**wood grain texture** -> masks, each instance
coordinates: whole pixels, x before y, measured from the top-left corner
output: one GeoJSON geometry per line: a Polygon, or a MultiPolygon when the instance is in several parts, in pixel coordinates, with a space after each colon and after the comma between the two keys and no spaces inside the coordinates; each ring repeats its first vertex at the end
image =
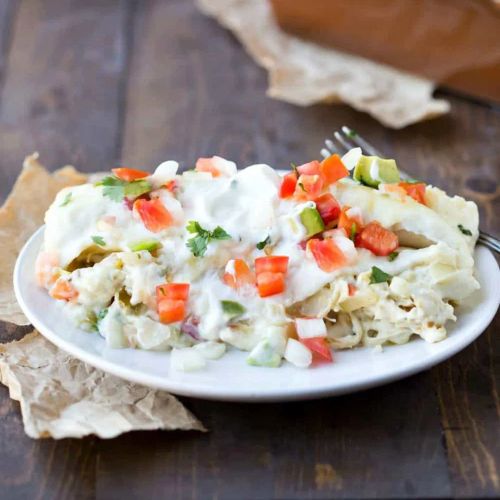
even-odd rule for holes
{"type": "MultiPolygon", "coordinates": [[[[219,154],[234,159],[242,166],[259,161],[282,167],[316,158],[323,140],[344,123],[355,128],[414,175],[479,202],[484,228],[499,232],[500,111],[452,97],[452,115],[397,131],[385,129],[369,117],[343,106],[316,106],[301,108],[265,98],[266,76],[229,33],[197,12],[190,0],[105,1],[23,0],[19,5],[12,33],[0,106],[0,195],[5,195],[16,176],[20,158],[31,149],[38,148],[52,167],[71,161],[88,170],[106,167],[121,156],[123,165],[151,168],[166,158],[175,158],[188,168],[200,156],[219,154]]],[[[301,403],[254,405],[183,400],[211,431],[206,434],[193,433],[137,432],[109,441],[94,439],[34,442],[24,436],[17,405],[9,400],[4,388],[0,388],[0,498],[194,498],[397,498],[500,497],[497,472],[499,459],[498,332],[498,319],[475,344],[437,368],[393,384],[353,395],[301,403]]],[[[0,341],[21,337],[26,330],[0,326],[0,341]]],[[[0,7],[0,28],[5,25],[6,11],[0,7]]]]}
{"type": "Polygon", "coordinates": [[[119,104],[122,88],[122,77],[126,68],[126,42],[127,4],[119,0],[102,1],[96,0],[26,0],[20,2],[15,23],[11,27],[11,40],[7,63],[9,70],[5,77],[1,96],[0,119],[0,137],[2,153],[0,160],[0,196],[5,196],[14,181],[13,173],[19,169],[25,155],[37,149],[44,163],[53,168],[72,162],[80,168],[89,171],[106,169],[115,161],[120,131],[119,120],[119,104]]]}
{"type": "MultiPolygon", "coordinates": [[[[2,2],[0,8],[0,33],[9,32],[1,46],[9,49],[7,61],[0,69],[7,68],[0,97],[0,199],[7,194],[17,175],[24,156],[34,150],[39,150],[46,165],[52,168],[74,161],[81,169],[92,171],[107,167],[115,160],[119,134],[119,104],[126,68],[126,23],[128,19],[128,4],[118,1],[26,0],[16,2],[17,11],[15,18],[2,2]]],[[[34,441],[24,434],[18,403],[9,400],[6,388],[2,386],[0,392],[0,497],[7,499],[95,499],[95,472],[96,466],[95,439],[53,441],[49,440],[34,441]]],[[[0,325],[0,337],[3,342],[21,337],[27,330],[0,325]]]]}
{"type": "Polygon", "coordinates": [[[6,55],[8,54],[8,50],[10,46],[11,36],[11,28],[14,22],[17,9],[16,10],[17,4],[12,0],[5,0],[0,3],[0,91],[1,89],[6,69],[6,55]]]}
{"type": "Polygon", "coordinates": [[[211,430],[207,435],[141,435],[142,448],[136,446],[136,437],[130,435],[98,444],[102,464],[97,473],[98,491],[107,492],[111,499],[128,498],[218,498],[223,499],[246,498],[359,498],[446,497],[450,495],[445,455],[442,447],[438,415],[433,397],[430,376],[424,375],[376,390],[349,396],[309,402],[257,405],[185,401],[211,430]],[[127,482],[115,473],[118,469],[127,477],[127,482]],[[428,401],[416,406],[415,401],[428,401]],[[128,458],[133,452],[134,462],[128,458]]]}

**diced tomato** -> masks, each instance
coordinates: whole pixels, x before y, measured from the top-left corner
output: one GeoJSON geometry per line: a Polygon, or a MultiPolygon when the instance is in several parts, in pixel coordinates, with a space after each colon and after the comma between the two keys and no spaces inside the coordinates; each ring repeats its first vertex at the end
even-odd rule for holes
{"type": "Polygon", "coordinates": [[[133,208],[136,210],[147,229],[153,232],[158,232],[172,225],[174,221],[172,216],[162,203],[160,199],[147,200],[143,199],[137,199],[134,203],[133,208]]]}
{"type": "Polygon", "coordinates": [[[292,196],[296,188],[297,182],[297,178],[296,173],[292,172],[285,175],[282,180],[279,193],[279,197],[283,199],[288,198],[292,196]]]}
{"type": "Polygon", "coordinates": [[[298,199],[313,199],[319,196],[323,188],[323,182],[320,175],[316,174],[313,175],[303,174],[298,178],[295,194],[298,199]]]}
{"type": "Polygon", "coordinates": [[[353,296],[356,292],[357,291],[357,287],[353,284],[349,283],[348,286],[348,294],[349,296],[353,296]]]}
{"type": "Polygon", "coordinates": [[[349,175],[349,172],[342,162],[340,156],[335,153],[322,161],[320,165],[320,172],[324,182],[327,185],[331,184],[349,175]]]}
{"type": "Polygon", "coordinates": [[[402,187],[397,184],[386,183],[383,183],[379,185],[378,190],[385,193],[389,193],[394,195],[398,197],[400,201],[404,201],[407,196],[406,192],[402,187]]]}
{"type": "Polygon", "coordinates": [[[274,272],[285,273],[287,272],[289,257],[287,256],[267,256],[265,257],[259,257],[255,259],[255,270],[257,275],[264,272],[274,272]]]}
{"type": "Polygon", "coordinates": [[[332,354],[328,343],[325,337],[314,337],[308,338],[300,339],[300,342],[308,348],[312,352],[313,356],[313,361],[320,362],[333,362],[332,354]]]}
{"type": "Polygon", "coordinates": [[[321,269],[326,272],[331,272],[347,264],[347,259],[343,253],[331,239],[320,240],[315,238],[308,241],[307,246],[314,258],[318,266],[321,269]]]}
{"type": "Polygon", "coordinates": [[[169,180],[164,186],[167,190],[173,193],[176,189],[177,188],[177,184],[175,180],[169,180]]]}
{"type": "Polygon", "coordinates": [[[57,254],[53,252],[42,251],[38,255],[36,259],[35,266],[35,271],[36,279],[38,284],[43,287],[47,287],[52,284],[57,280],[58,276],[55,270],[59,265],[59,260],[57,254]]]}
{"type": "Polygon", "coordinates": [[[411,183],[399,182],[399,186],[404,189],[407,194],[415,200],[420,203],[426,205],[425,198],[426,183],[411,183]]]}
{"type": "Polygon", "coordinates": [[[108,215],[101,217],[99,221],[101,221],[106,224],[110,226],[114,226],[116,223],[116,216],[113,216],[108,215]]]}
{"type": "Polygon", "coordinates": [[[278,294],[285,290],[285,278],[284,273],[278,272],[273,272],[265,271],[257,274],[257,286],[260,297],[266,297],[278,294]]]}
{"type": "Polygon", "coordinates": [[[349,217],[346,212],[351,208],[347,206],[344,206],[341,211],[338,222],[338,228],[343,229],[346,233],[349,238],[353,233],[357,233],[362,227],[362,221],[357,217],[349,217]]]}
{"type": "Polygon", "coordinates": [[[387,256],[399,246],[399,243],[397,235],[391,231],[383,227],[380,223],[374,221],[366,225],[356,237],[355,242],[356,246],[368,249],[377,256],[387,256]]]}
{"type": "Polygon", "coordinates": [[[116,177],[120,179],[128,182],[144,178],[149,176],[150,174],[147,172],[140,170],[121,167],[123,168],[116,168],[112,169],[112,171],[116,177]]]}
{"type": "Polygon", "coordinates": [[[232,265],[234,272],[230,272],[226,271],[223,276],[223,280],[226,285],[234,289],[237,289],[243,286],[248,285],[255,285],[255,276],[254,274],[244,260],[240,259],[234,259],[232,265]]]}
{"type": "Polygon", "coordinates": [[[212,174],[212,177],[218,177],[222,174],[216,166],[216,161],[214,161],[214,158],[199,158],[196,163],[195,170],[199,172],[207,172],[212,174]]]}
{"type": "Polygon", "coordinates": [[[75,300],[78,296],[78,292],[67,280],[63,279],[58,279],[50,290],[49,295],[54,298],[59,300],[63,300],[70,301],[75,300]]]}
{"type": "Polygon", "coordinates": [[[157,303],[157,308],[160,320],[163,323],[170,324],[168,323],[178,322],[183,320],[186,314],[186,302],[183,300],[163,299],[157,303]]]}
{"type": "Polygon", "coordinates": [[[300,175],[319,175],[320,173],[320,163],[315,160],[304,164],[297,167],[297,171],[298,171],[300,175]]]}
{"type": "Polygon", "coordinates": [[[156,292],[157,302],[167,299],[178,300],[182,300],[186,301],[188,299],[190,286],[188,283],[165,283],[167,284],[158,285],[156,288],[156,292]]]}
{"type": "Polygon", "coordinates": [[[325,225],[326,226],[332,222],[339,217],[340,211],[340,206],[332,194],[328,193],[325,193],[314,200],[316,204],[316,207],[325,225]]]}

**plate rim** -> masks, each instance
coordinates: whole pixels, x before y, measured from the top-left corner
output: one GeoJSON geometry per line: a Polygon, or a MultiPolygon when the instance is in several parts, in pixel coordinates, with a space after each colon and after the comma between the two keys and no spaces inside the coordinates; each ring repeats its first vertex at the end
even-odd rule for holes
{"type": "MultiPolygon", "coordinates": [[[[42,245],[41,237],[45,226],[41,225],[32,235],[23,246],[17,257],[13,274],[13,281],[15,296],[23,312],[35,329],[54,345],[78,359],[98,369],[134,383],[169,392],[176,395],[209,400],[243,402],[274,402],[316,399],[358,392],[405,378],[426,370],[450,358],[468,346],[480,336],[492,321],[498,309],[499,295],[496,308],[492,307],[488,314],[482,316],[472,334],[451,345],[449,349],[442,350],[435,353],[430,353],[427,359],[418,359],[407,367],[375,376],[369,379],[334,387],[288,389],[280,391],[276,389],[267,392],[249,391],[234,392],[204,387],[201,392],[182,381],[140,372],[126,367],[90,352],[64,339],[43,324],[27,305],[21,291],[21,268],[26,255],[34,244],[42,245]]],[[[500,271],[495,258],[489,249],[482,247],[488,259],[495,263],[498,276],[500,271]]]]}

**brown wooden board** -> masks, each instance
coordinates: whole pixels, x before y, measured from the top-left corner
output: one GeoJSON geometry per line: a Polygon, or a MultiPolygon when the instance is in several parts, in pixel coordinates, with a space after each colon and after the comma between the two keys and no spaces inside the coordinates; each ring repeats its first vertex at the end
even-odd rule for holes
{"type": "Polygon", "coordinates": [[[28,0],[19,2],[15,23],[11,27],[11,42],[6,64],[8,71],[5,75],[1,97],[0,120],[1,169],[0,194],[4,196],[8,191],[25,155],[38,149],[43,163],[52,168],[71,163],[88,171],[105,170],[116,161],[120,129],[119,103],[124,82],[122,78],[127,64],[126,36],[128,4],[117,0],[102,2],[98,0],[28,0]]]}
{"type": "MultiPolygon", "coordinates": [[[[0,105],[0,197],[5,197],[17,176],[24,156],[34,150],[40,151],[42,159],[51,169],[73,161],[79,168],[89,171],[107,168],[116,160],[119,134],[119,105],[127,63],[126,27],[129,5],[121,1],[25,0],[8,9],[0,2],[0,32],[5,41],[1,46],[9,49],[3,68],[8,69],[4,74],[0,105]],[[11,34],[4,37],[4,29],[11,34]]],[[[7,390],[2,386],[0,390],[0,497],[7,499],[45,498],[49,499],[74,498],[95,498],[95,474],[97,458],[94,439],[54,441],[50,440],[34,441],[24,434],[18,404],[8,398],[7,390]]],[[[6,341],[21,336],[26,330],[0,325],[0,339],[6,341]]]]}
{"type": "MultiPolygon", "coordinates": [[[[120,159],[128,166],[151,169],[164,159],[173,158],[189,168],[198,156],[221,154],[244,165],[261,160],[282,168],[317,157],[323,139],[344,123],[364,134],[413,175],[476,200],[480,206],[483,227],[499,232],[500,111],[452,97],[452,115],[397,131],[387,130],[369,117],[343,106],[316,106],[301,108],[266,98],[266,73],[254,63],[234,38],[212,20],[199,14],[190,0],[101,1],[22,0],[16,9],[0,9],[0,27],[9,26],[8,17],[15,15],[10,43],[1,45],[8,54],[0,105],[0,196],[4,196],[15,179],[22,156],[37,147],[52,168],[69,161],[88,171],[107,167],[120,159]]],[[[401,498],[498,497],[499,428],[498,377],[498,319],[476,343],[449,361],[432,370],[389,385],[361,393],[317,401],[281,404],[230,404],[182,398],[211,431],[207,433],[136,432],[109,441],[94,439],[33,442],[23,434],[17,403],[10,402],[5,388],[0,390],[0,498],[127,498],[401,498]]],[[[0,340],[20,338],[26,330],[0,326],[0,340]]]]}

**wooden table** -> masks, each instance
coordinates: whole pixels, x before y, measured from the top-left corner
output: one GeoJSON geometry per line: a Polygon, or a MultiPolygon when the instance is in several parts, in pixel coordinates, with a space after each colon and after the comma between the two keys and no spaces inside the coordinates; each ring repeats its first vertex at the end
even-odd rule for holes
{"type": "MultiPolygon", "coordinates": [[[[343,123],[359,130],[416,176],[476,200],[481,205],[482,227],[498,232],[500,153],[500,111],[446,94],[452,105],[451,115],[399,131],[387,130],[366,115],[343,106],[315,106],[303,109],[265,97],[266,76],[228,32],[196,11],[191,1],[47,0],[0,0],[0,194],[3,198],[12,186],[25,154],[38,149],[45,164],[53,168],[69,162],[88,172],[120,164],[150,168],[169,157],[191,166],[197,157],[216,153],[246,164],[258,161],[281,167],[315,158],[324,138],[343,123]]],[[[131,498],[266,498],[499,497],[498,465],[500,461],[498,373],[499,319],[470,347],[441,366],[394,384],[352,395],[310,402],[257,405],[221,403],[184,399],[185,404],[210,428],[210,433],[180,432],[134,432],[106,442],[95,438],[33,441],[24,435],[18,405],[10,400],[4,387],[0,391],[0,497],[5,499],[66,498],[126,499],[131,498]]],[[[3,341],[21,336],[26,330],[3,325],[0,330],[3,341]]]]}

